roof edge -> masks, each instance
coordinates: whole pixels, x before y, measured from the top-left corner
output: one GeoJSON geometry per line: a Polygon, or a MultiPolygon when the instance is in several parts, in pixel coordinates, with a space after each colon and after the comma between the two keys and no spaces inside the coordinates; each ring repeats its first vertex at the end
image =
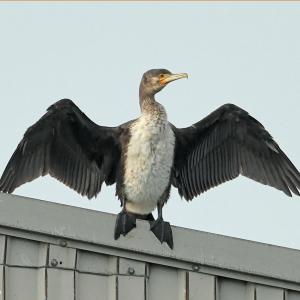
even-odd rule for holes
{"type": "Polygon", "coordinates": [[[169,249],[167,245],[161,245],[149,230],[149,223],[142,221],[138,221],[137,228],[131,231],[127,236],[115,241],[113,235],[115,220],[115,215],[76,207],[7,194],[0,193],[0,234],[7,228],[72,240],[113,249],[117,249],[136,254],[177,261],[215,269],[242,273],[300,284],[300,251],[293,249],[236,238],[184,228],[173,226],[174,250],[169,249]]]}

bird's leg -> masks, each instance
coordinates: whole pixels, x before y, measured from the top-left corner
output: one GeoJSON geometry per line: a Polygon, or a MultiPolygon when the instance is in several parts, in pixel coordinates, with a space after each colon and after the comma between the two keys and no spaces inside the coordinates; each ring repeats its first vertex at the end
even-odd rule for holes
{"type": "Polygon", "coordinates": [[[114,234],[114,238],[115,240],[119,238],[121,234],[124,236],[134,228],[136,227],[136,215],[128,212],[127,212],[124,204],[122,211],[118,214],[116,221],[114,234]]]}
{"type": "Polygon", "coordinates": [[[153,221],[150,221],[150,229],[161,243],[166,242],[171,249],[173,249],[173,241],[172,230],[169,222],[165,222],[163,219],[162,214],[162,210],[163,204],[159,203],[157,207],[158,211],[158,216],[157,220],[153,221]]]}

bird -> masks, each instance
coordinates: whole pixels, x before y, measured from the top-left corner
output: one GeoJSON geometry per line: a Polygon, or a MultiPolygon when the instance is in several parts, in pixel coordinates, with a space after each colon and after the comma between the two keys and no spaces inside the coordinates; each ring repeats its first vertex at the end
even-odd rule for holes
{"type": "Polygon", "coordinates": [[[116,184],[116,195],[120,201],[122,211],[117,215],[114,231],[114,239],[118,239],[121,235],[125,236],[135,227],[137,219],[147,220],[150,224],[150,229],[159,241],[167,244],[172,250],[174,246],[172,230],[169,222],[163,219],[163,208],[169,199],[171,186],[177,188],[179,195],[188,201],[217,186],[241,175],[284,192],[287,196],[300,195],[300,173],[261,123],[243,109],[231,103],[223,105],[198,122],[188,127],[178,128],[169,122],[165,108],[155,99],[155,95],[173,81],[189,77],[186,73],[172,73],[165,69],[151,69],[143,74],[139,88],[139,102],[141,113],[139,117],[118,126],[112,127],[98,125],[91,120],[69,99],[62,99],[50,106],[42,117],[27,130],[10,159],[0,179],[0,192],[11,193],[22,184],[48,174],[89,199],[97,196],[100,192],[103,182],[107,185],[116,184]],[[152,213],[157,208],[158,216],[155,221],[152,213]]]}

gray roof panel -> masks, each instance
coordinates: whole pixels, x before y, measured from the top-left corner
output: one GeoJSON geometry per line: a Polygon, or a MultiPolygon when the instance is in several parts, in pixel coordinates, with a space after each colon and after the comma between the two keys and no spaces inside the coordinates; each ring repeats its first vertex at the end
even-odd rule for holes
{"type": "Polygon", "coordinates": [[[115,215],[11,195],[0,194],[0,298],[7,300],[17,299],[28,300],[43,299],[52,300],[87,299],[124,300],[131,299],[152,300],[156,299],[189,300],[256,300],[300,300],[300,251],[281,247],[177,227],[173,227],[175,246],[174,250],[160,244],[149,230],[149,223],[139,220],[137,226],[128,236],[117,241],[113,239],[115,215]]]}

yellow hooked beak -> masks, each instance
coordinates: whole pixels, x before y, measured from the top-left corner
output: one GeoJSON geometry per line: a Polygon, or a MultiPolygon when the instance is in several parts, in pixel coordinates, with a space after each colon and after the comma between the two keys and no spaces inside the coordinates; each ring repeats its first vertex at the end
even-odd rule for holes
{"type": "Polygon", "coordinates": [[[161,85],[165,85],[173,81],[183,78],[188,78],[188,74],[186,73],[181,73],[177,74],[162,74],[159,80],[161,85]]]}

